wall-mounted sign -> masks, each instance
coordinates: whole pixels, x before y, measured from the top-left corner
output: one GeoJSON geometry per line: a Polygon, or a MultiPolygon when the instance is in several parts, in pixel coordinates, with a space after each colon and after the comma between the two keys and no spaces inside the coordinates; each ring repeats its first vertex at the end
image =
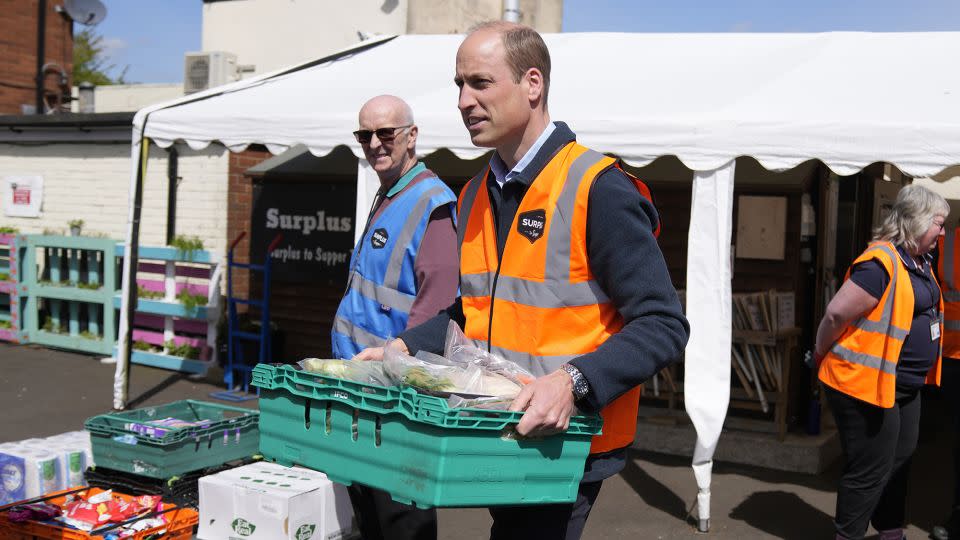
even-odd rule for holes
{"type": "Polygon", "coordinates": [[[2,187],[3,191],[2,198],[4,215],[14,217],[25,217],[38,218],[41,214],[43,194],[43,177],[38,175],[13,175],[3,177],[2,187]]]}
{"type": "Polygon", "coordinates": [[[251,260],[257,264],[263,263],[265,250],[279,232],[284,238],[273,253],[272,276],[276,281],[323,283],[334,285],[346,283],[350,255],[353,245],[355,186],[350,184],[287,182],[268,181],[254,186],[253,195],[251,247],[251,260]]]}

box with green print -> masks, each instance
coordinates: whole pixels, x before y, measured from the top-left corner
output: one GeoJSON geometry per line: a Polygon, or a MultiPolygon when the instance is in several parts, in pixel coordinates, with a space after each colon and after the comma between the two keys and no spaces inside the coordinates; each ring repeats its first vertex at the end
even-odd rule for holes
{"type": "Polygon", "coordinates": [[[245,540],[335,540],[355,537],[350,502],[344,486],[332,483],[323,473],[296,467],[290,468],[271,463],[259,462],[201,478],[199,483],[200,527],[196,536],[202,540],[240,539],[245,540]]]}

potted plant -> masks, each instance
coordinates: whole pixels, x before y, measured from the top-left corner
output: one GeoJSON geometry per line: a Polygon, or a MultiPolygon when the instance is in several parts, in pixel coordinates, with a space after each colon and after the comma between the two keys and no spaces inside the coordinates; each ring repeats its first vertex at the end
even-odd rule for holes
{"type": "Polygon", "coordinates": [[[84,224],[84,220],[80,219],[75,219],[68,222],[68,226],[70,227],[71,236],[80,236],[82,228],[84,224]]]}

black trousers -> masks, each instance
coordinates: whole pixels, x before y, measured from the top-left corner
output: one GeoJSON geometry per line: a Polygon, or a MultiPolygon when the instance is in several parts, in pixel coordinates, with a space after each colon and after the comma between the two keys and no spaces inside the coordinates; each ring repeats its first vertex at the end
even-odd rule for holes
{"type": "Polygon", "coordinates": [[[394,501],[387,492],[353,483],[348,490],[362,540],[437,540],[437,514],[435,509],[421,509],[394,501]]]}
{"type": "Polygon", "coordinates": [[[874,406],[825,386],[824,391],[836,421],[845,459],[844,466],[837,493],[835,525],[837,533],[845,538],[857,540],[863,538],[869,524],[879,531],[904,527],[905,505],[910,459],[917,445],[921,402],[919,390],[898,393],[895,405],[888,409],[874,406]]]}
{"type": "Polygon", "coordinates": [[[942,393],[950,410],[955,435],[953,453],[953,502],[954,514],[960,514],[960,359],[944,358],[942,363],[941,382],[942,393]]]}
{"type": "Polygon", "coordinates": [[[602,481],[587,483],[581,483],[576,502],[567,504],[497,507],[491,507],[489,511],[494,521],[491,530],[490,540],[579,540],[592,507],[600,491],[602,481]]]}

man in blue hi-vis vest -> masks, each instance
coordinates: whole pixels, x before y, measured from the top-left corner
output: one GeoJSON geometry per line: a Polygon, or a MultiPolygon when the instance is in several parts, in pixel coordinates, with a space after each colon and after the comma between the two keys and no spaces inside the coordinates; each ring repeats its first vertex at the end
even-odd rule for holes
{"type": "MultiPolygon", "coordinates": [[[[404,330],[428,319],[451,304],[457,295],[459,271],[455,225],[455,194],[416,157],[417,128],[409,105],[397,97],[384,95],[369,100],[359,111],[359,129],[354,134],[381,183],[370,211],[363,235],[353,251],[346,291],[337,311],[332,330],[332,349],[335,357],[349,359],[365,348],[381,345],[404,330]]],[[[386,492],[355,484],[348,489],[364,540],[435,540],[437,536],[436,511],[416,508],[393,501],[386,492]]]]}

